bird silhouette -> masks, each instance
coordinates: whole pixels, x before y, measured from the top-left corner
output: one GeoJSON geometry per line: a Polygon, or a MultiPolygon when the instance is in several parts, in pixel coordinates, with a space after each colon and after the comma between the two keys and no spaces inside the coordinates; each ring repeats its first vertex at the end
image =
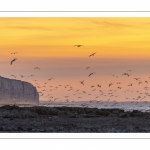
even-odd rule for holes
{"type": "Polygon", "coordinates": [[[36,75],[30,75],[27,77],[31,77],[36,75]]]}
{"type": "Polygon", "coordinates": [[[97,86],[101,88],[101,85],[98,84],[97,86]]]}
{"type": "Polygon", "coordinates": [[[11,66],[13,62],[17,60],[17,58],[15,58],[10,62],[11,66]]]}
{"type": "Polygon", "coordinates": [[[16,76],[15,75],[11,75],[9,76],[14,76],[16,79],[16,76]]]}
{"type": "Polygon", "coordinates": [[[39,70],[41,69],[39,67],[35,67],[34,70],[38,69],[39,70]]]}
{"type": "Polygon", "coordinates": [[[91,67],[86,67],[86,69],[89,69],[91,67]]]}
{"type": "Polygon", "coordinates": [[[94,71],[93,73],[91,73],[87,76],[89,77],[95,73],[94,71]]]}
{"type": "Polygon", "coordinates": [[[82,45],[75,45],[73,46],[80,47],[84,45],[82,45]]]}
{"type": "Polygon", "coordinates": [[[22,78],[25,76],[21,75],[22,78]]]}
{"type": "Polygon", "coordinates": [[[79,81],[83,86],[84,84],[84,79],[83,81],[79,81]]]}
{"type": "Polygon", "coordinates": [[[90,57],[95,55],[96,53],[97,52],[93,53],[90,55],[88,56],[90,57]]]}
{"type": "Polygon", "coordinates": [[[111,84],[110,82],[109,87],[114,84],[112,82],[111,84]]]}
{"type": "Polygon", "coordinates": [[[134,78],[132,79],[138,80],[141,78],[134,78]]]}
{"type": "Polygon", "coordinates": [[[11,54],[15,54],[19,52],[13,52],[15,53],[11,53],[11,54]]]}
{"type": "Polygon", "coordinates": [[[129,78],[129,74],[127,73],[123,73],[122,76],[125,75],[127,75],[129,78]]]}
{"type": "Polygon", "coordinates": [[[52,78],[47,79],[50,80],[55,79],[51,77],[52,78]]]}

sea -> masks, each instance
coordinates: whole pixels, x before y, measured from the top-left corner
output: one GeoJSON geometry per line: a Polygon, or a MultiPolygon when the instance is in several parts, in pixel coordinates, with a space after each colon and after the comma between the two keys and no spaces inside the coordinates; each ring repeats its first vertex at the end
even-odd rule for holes
{"type": "Polygon", "coordinates": [[[123,109],[125,111],[129,111],[138,110],[144,112],[150,112],[150,102],[121,102],[96,102],[92,101],[94,102],[85,101],[69,102],[52,102],[44,101],[40,101],[39,104],[39,106],[52,107],[79,107],[86,108],[84,107],[90,108],[107,109],[115,109],[113,108],[123,109]]]}

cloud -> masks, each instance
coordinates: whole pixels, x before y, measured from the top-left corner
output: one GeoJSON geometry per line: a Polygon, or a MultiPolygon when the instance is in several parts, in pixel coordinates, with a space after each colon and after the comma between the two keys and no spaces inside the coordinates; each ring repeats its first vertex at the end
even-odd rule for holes
{"type": "Polygon", "coordinates": [[[97,21],[92,21],[92,23],[99,25],[103,27],[109,27],[120,28],[118,29],[128,27],[134,27],[131,25],[127,24],[117,23],[105,21],[101,22],[97,21]]]}
{"type": "Polygon", "coordinates": [[[7,27],[13,29],[17,29],[30,30],[47,30],[51,29],[47,27],[35,26],[9,26],[7,27]]]}

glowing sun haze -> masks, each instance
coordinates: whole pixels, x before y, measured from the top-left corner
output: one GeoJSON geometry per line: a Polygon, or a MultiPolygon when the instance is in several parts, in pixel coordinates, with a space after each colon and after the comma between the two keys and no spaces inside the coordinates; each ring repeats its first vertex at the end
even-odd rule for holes
{"type": "MultiPolygon", "coordinates": [[[[143,81],[147,80],[150,75],[149,71],[150,65],[150,18],[0,18],[0,71],[2,76],[10,78],[11,73],[12,74],[16,75],[18,80],[23,80],[33,83],[31,84],[39,83],[40,86],[47,86],[37,90],[44,90],[44,97],[40,97],[41,100],[49,100],[48,93],[54,97],[58,97],[63,100],[65,95],[70,95],[70,99],[78,100],[79,94],[78,96],[74,95],[76,90],[86,91],[87,93],[91,93],[91,89],[90,86],[100,84],[104,86],[100,89],[109,92],[108,84],[112,82],[115,84],[119,81],[123,83],[124,89],[129,88],[128,83],[135,82],[133,89],[138,89],[139,87],[133,79],[136,76],[140,77],[143,81]],[[129,69],[133,70],[129,79],[121,75],[129,69]],[[74,88],[70,91],[63,87],[68,84],[74,88]],[[15,58],[19,59],[10,66],[10,61],[15,58]],[[113,79],[112,74],[119,76],[119,78],[113,79]],[[37,66],[41,68],[41,70],[33,70],[37,66]],[[92,72],[97,72],[89,77],[87,76],[92,72]],[[96,54],[90,58],[89,55],[96,52],[96,54]],[[35,77],[27,77],[31,74],[35,74],[35,77]],[[84,86],[79,83],[84,80],[85,84],[84,86]],[[52,81],[47,81],[50,77],[54,78],[52,81]],[[80,44],[84,46],[79,47],[73,46],[80,44]],[[19,77],[21,74],[25,76],[24,78],[19,77]],[[18,52],[18,54],[10,54],[13,52],[18,52]],[[58,87],[61,83],[62,86],[58,87]],[[85,67],[91,67],[88,69],[85,67]],[[53,88],[49,87],[53,85],[53,88]]],[[[86,100],[93,99],[100,94],[98,87],[93,93],[91,97],[81,93],[79,100],[86,100]]],[[[121,95],[119,100],[124,100],[124,96],[121,91],[117,93],[121,95]]],[[[102,100],[108,99],[108,96],[99,98],[102,100]]],[[[118,86],[114,85],[113,90],[118,86]]],[[[132,98],[134,94],[130,94],[132,98]]]]}

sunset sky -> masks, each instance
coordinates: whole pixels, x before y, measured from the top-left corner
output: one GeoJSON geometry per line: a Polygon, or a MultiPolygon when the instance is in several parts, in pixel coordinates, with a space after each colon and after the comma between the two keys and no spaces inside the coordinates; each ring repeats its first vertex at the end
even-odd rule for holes
{"type": "Polygon", "coordinates": [[[16,79],[30,82],[35,86],[40,86],[37,91],[43,91],[44,95],[40,97],[40,100],[53,100],[58,97],[60,101],[65,101],[64,96],[69,96],[69,101],[90,100],[94,99],[99,100],[108,100],[108,99],[121,101],[135,99],[139,96],[136,92],[139,90],[141,93],[141,100],[149,100],[148,96],[144,97],[146,92],[144,88],[149,86],[145,81],[150,82],[150,18],[97,18],[91,17],[93,18],[0,18],[0,73],[2,77],[13,78],[9,75],[16,75],[16,79]],[[112,97],[108,94],[110,90],[117,90],[112,97]],[[15,58],[19,59],[10,66],[10,61],[15,58]],[[142,84],[139,84],[134,78],[139,77],[142,84]],[[72,86],[73,90],[69,91],[69,87],[65,88],[66,84],[72,86]],[[122,76],[122,74],[127,72],[132,75],[128,76],[122,76]],[[35,67],[40,67],[42,70],[34,70],[35,67]],[[84,45],[81,47],[74,47],[78,44],[84,45]],[[91,72],[95,72],[92,76],[88,77],[91,72]],[[102,96],[99,90],[101,90],[105,93],[102,96]],[[89,57],[91,53],[97,53],[93,56],[89,57]],[[112,87],[108,87],[109,83],[113,83],[112,87]],[[36,76],[34,77],[27,77],[31,74],[36,76]],[[78,82],[84,80],[84,85],[78,82]],[[50,81],[47,80],[52,77],[55,78],[50,81]],[[121,82],[121,85],[117,86],[117,82],[121,82]],[[19,52],[16,54],[10,54],[13,52],[19,52]],[[24,79],[19,75],[25,75],[24,79]],[[101,85],[101,88],[97,87],[97,84],[101,85]],[[127,86],[132,83],[133,87],[127,86]],[[111,76],[113,75],[118,76],[118,78],[111,76]],[[123,88],[118,90],[118,86],[123,88]],[[96,87],[91,88],[92,84],[96,87]],[[133,70],[130,72],[126,71],[128,70],[133,70]],[[79,89],[79,93],[75,91],[79,89]],[[82,93],[86,90],[86,94],[82,93]],[[91,67],[88,69],[85,67],[91,67]]]}

